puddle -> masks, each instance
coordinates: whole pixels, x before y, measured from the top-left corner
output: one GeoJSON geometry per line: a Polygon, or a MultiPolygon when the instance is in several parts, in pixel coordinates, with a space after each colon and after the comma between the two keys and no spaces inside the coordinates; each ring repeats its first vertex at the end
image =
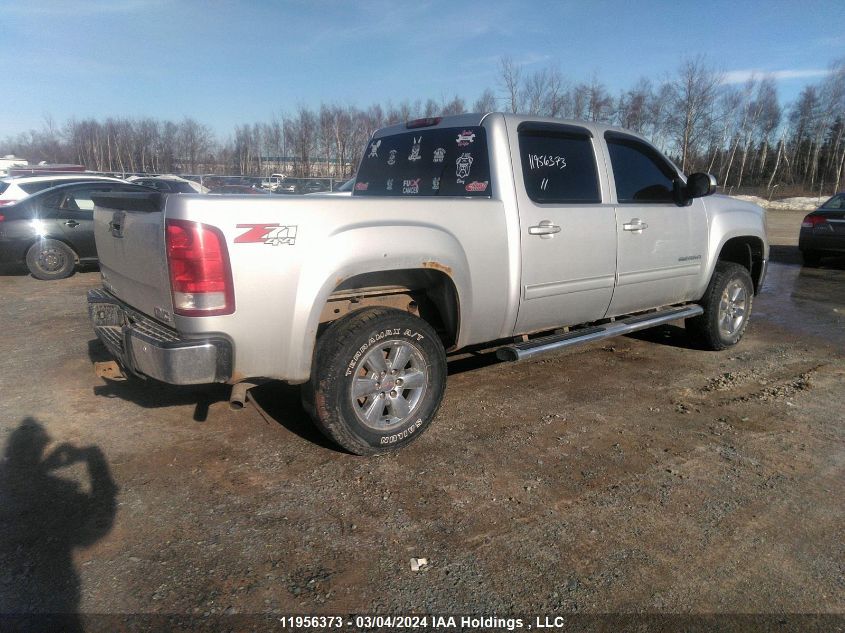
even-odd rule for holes
{"type": "Polygon", "coordinates": [[[753,318],[762,318],[786,329],[827,339],[845,349],[845,267],[840,259],[829,260],[831,265],[818,268],[808,268],[796,263],[772,262],[769,267],[762,291],[755,300],[753,318]]]}

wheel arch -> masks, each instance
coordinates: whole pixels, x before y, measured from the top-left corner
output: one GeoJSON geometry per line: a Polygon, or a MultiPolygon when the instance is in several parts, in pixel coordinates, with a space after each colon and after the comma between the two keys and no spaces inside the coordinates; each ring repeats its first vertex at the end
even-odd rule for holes
{"type": "Polygon", "coordinates": [[[376,271],[357,274],[345,279],[334,288],[327,299],[319,323],[326,324],[355,310],[375,306],[386,305],[403,309],[427,321],[436,331],[447,349],[457,344],[460,330],[460,303],[456,286],[451,276],[435,262],[424,262],[422,267],[376,271]]]}
{"type": "Polygon", "coordinates": [[[755,294],[759,294],[764,270],[765,254],[765,243],[760,237],[749,235],[742,235],[729,238],[723,243],[716,261],[727,261],[739,264],[748,270],[753,282],[755,294]]]}
{"type": "MultiPolygon", "coordinates": [[[[444,346],[449,348],[460,347],[470,334],[466,318],[472,311],[472,294],[467,256],[457,238],[449,232],[432,226],[407,225],[402,228],[407,235],[400,248],[392,247],[395,226],[363,226],[337,232],[330,237],[324,251],[330,255],[322,260],[312,260],[300,270],[292,315],[285,353],[281,363],[286,379],[292,383],[303,383],[310,376],[317,337],[323,324],[331,321],[324,312],[328,303],[340,297],[350,302],[356,295],[365,295],[368,299],[358,301],[357,306],[393,305],[373,300],[381,294],[406,294],[421,307],[420,316],[428,320],[443,338],[444,346]],[[373,244],[378,248],[361,248],[373,244]]],[[[342,309],[335,318],[351,311],[342,309]]]]}

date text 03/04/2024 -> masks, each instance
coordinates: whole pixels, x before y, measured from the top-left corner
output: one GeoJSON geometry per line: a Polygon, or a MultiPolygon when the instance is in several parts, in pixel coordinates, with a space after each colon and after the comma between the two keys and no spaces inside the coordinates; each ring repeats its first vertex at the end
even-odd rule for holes
{"type": "Polygon", "coordinates": [[[532,619],[516,617],[487,616],[409,615],[358,615],[345,617],[339,616],[301,616],[285,616],[279,619],[284,626],[303,629],[316,628],[328,629],[353,627],[357,629],[420,629],[503,630],[513,631],[523,629],[551,629],[565,627],[568,620],[561,616],[537,616],[532,619]]]}

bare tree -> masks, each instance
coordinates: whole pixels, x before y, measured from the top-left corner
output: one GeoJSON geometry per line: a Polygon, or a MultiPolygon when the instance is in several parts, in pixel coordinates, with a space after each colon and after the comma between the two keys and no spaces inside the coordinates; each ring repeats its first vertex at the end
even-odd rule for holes
{"type": "Polygon", "coordinates": [[[522,111],[523,107],[522,97],[523,93],[521,68],[512,61],[511,57],[502,57],[499,62],[499,70],[500,74],[499,81],[503,89],[504,95],[504,99],[510,112],[515,113],[522,111]]]}
{"type": "Polygon", "coordinates": [[[703,55],[683,62],[674,81],[670,83],[672,102],[672,126],[680,156],[681,167],[685,172],[690,165],[702,139],[708,135],[713,121],[713,106],[716,100],[723,76],[708,66],[703,55]]]}
{"type": "Polygon", "coordinates": [[[484,113],[491,112],[497,110],[497,103],[495,93],[490,88],[486,88],[474,103],[473,108],[473,112],[484,113]]]}

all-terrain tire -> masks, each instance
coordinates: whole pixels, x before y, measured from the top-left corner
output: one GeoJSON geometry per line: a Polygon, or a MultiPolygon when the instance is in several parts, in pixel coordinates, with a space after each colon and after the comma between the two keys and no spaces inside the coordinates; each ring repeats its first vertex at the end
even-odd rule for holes
{"type": "Polygon", "coordinates": [[[311,381],[303,387],[303,401],[322,433],[348,451],[360,455],[373,455],[405,447],[422,434],[432,422],[441,404],[446,383],[446,357],[442,342],[428,323],[406,312],[389,308],[366,308],[351,314],[331,324],[317,341],[311,381]]]}
{"type": "Polygon", "coordinates": [[[737,263],[718,261],[706,293],[699,302],[704,310],[704,314],[686,320],[685,324],[688,334],[694,343],[705,349],[714,350],[722,350],[737,344],[741,339],[747,327],[752,309],[754,293],[753,283],[747,269],[737,263]]]}
{"type": "Polygon", "coordinates": [[[26,256],[26,265],[32,275],[39,280],[52,280],[65,278],[71,276],[75,269],[77,258],[75,252],[68,246],[61,241],[49,239],[40,239],[28,249],[26,256]]]}

